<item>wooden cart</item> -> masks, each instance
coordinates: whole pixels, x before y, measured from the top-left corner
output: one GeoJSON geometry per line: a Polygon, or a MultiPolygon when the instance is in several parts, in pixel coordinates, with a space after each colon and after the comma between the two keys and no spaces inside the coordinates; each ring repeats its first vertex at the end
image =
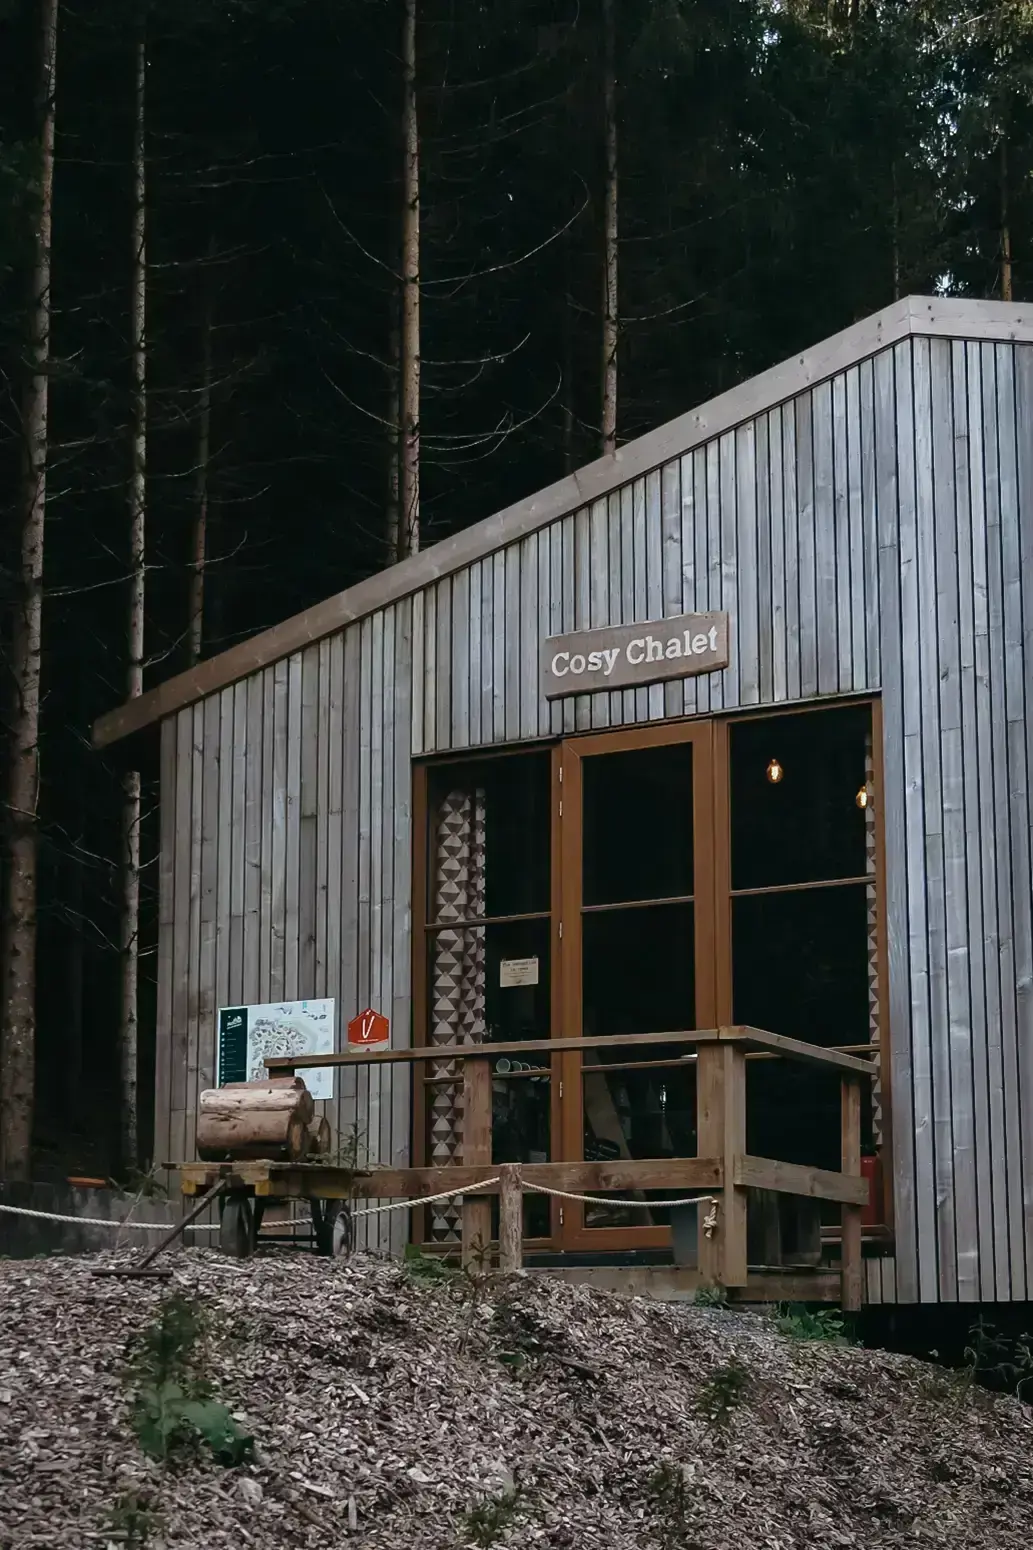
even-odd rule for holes
{"type": "MultiPolygon", "coordinates": [[[[220,1210],[219,1247],[223,1252],[242,1259],[256,1251],[264,1211],[269,1204],[295,1200],[308,1201],[311,1219],[310,1246],[318,1253],[335,1257],[350,1254],[354,1240],[352,1205],[367,1171],[319,1163],[257,1161],[176,1163],[184,1197],[202,1197],[221,1184],[218,1204],[220,1210]]],[[[293,1235],[264,1235],[262,1242],[305,1241],[293,1235]]]]}

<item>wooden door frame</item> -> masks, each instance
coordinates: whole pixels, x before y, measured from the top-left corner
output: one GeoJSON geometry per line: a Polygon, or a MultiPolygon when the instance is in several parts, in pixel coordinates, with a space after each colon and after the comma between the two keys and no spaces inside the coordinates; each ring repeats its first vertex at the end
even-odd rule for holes
{"type": "MultiPolygon", "coordinates": [[[[880,1056],[883,1118],[883,1218],[889,1233],[893,1231],[893,1163],[884,802],[883,716],[880,696],[868,693],[797,703],[740,708],[707,716],[574,734],[562,739],[453,751],[414,761],[412,825],[413,1040],[422,1045],[429,1038],[426,917],[428,894],[428,779],[431,768],[550,751],[553,805],[551,823],[551,1037],[562,1037],[581,1027],[581,761],[586,757],[691,742],[705,750],[706,758],[693,760],[694,809],[693,834],[697,873],[694,879],[697,1027],[732,1023],[729,728],[740,722],[864,705],[870,708],[875,789],[877,941],[879,980],[880,1056]],[[709,876],[699,877],[700,842],[709,859],[709,876]]],[[[551,1200],[551,1237],[527,1244],[530,1250],[627,1250],[669,1247],[669,1227],[584,1228],[582,1207],[551,1200]]],[[[555,1161],[578,1161],[583,1150],[582,1055],[557,1051],[551,1061],[551,1155],[555,1161]]],[[[425,1091],[414,1088],[412,1139],[414,1156],[425,1156],[425,1091]]],[[[421,1210],[416,1215],[414,1239],[423,1242],[421,1210]]]]}
{"type": "MultiPolygon", "coordinates": [[[[582,760],[687,743],[692,744],[693,929],[696,1028],[716,1026],[715,876],[714,855],[715,818],[714,761],[715,722],[711,717],[659,723],[569,737],[559,745],[558,816],[560,865],[558,912],[554,917],[554,958],[559,968],[559,1003],[552,1036],[578,1036],[583,1026],[582,897],[583,789],[582,760]]],[[[671,1231],[667,1226],[586,1228],[583,1204],[568,1202],[552,1222],[563,1251],[661,1249],[670,1245],[671,1231]]],[[[583,1054],[575,1050],[558,1056],[559,1080],[554,1082],[555,1102],[559,1110],[558,1159],[564,1161],[581,1160],[584,1142],[583,1054]]]]}

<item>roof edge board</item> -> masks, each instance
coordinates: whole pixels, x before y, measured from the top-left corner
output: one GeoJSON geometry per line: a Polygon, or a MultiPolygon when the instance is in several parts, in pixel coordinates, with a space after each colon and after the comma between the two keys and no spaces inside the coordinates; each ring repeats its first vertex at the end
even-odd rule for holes
{"type": "Polygon", "coordinates": [[[93,745],[101,749],[369,615],[426,587],[498,549],[511,544],[646,473],[911,335],[1033,342],[1033,305],[950,298],[907,297],[755,376],[567,476],[400,563],[314,605],[103,714],[93,724],[93,745]]]}

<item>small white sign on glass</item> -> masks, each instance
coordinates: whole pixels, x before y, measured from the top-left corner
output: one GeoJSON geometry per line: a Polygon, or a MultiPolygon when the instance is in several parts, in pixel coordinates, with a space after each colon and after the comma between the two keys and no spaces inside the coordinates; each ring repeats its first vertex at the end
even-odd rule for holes
{"type": "Polygon", "coordinates": [[[500,967],[500,986],[504,988],[522,986],[536,986],[539,982],[539,959],[534,957],[519,959],[502,960],[500,967]]]}

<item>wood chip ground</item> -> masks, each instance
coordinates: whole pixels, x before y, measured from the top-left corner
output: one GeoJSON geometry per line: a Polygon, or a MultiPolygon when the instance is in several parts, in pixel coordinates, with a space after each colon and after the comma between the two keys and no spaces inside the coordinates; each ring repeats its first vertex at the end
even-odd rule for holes
{"type": "Polygon", "coordinates": [[[427,1284],[396,1264],[360,1258],[345,1265],[287,1253],[239,1263],[200,1249],[172,1256],[173,1280],[163,1284],[91,1278],[89,1259],[45,1259],[0,1264],[0,1547],[123,1547],[128,1539],[112,1510],[133,1493],[152,1503],[147,1550],[365,1546],[372,1550],[454,1550],[486,1544],[583,1550],[919,1550],[1010,1550],[1027,1544],[1033,1522],[1033,1411],[1014,1399],[996,1398],[909,1358],[786,1338],[770,1318],[619,1297],[527,1276],[489,1280],[476,1293],[465,1277],[427,1284]],[[209,1313],[205,1374],[257,1439],[254,1460],[229,1470],[190,1450],[164,1468],[143,1457],[128,1424],[124,1354],[170,1289],[195,1297],[209,1313]]]}

